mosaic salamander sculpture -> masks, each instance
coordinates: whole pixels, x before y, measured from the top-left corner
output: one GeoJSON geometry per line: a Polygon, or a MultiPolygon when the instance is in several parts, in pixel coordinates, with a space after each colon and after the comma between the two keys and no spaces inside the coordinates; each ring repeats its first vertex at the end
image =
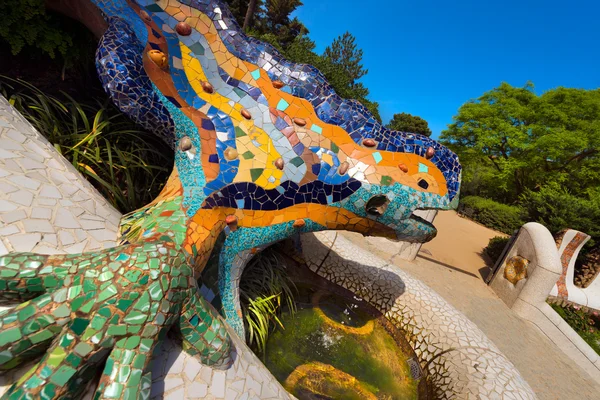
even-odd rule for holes
{"type": "Polygon", "coordinates": [[[251,252],[298,233],[340,229],[414,242],[425,242],[435,236],[435,227],[412,214],[415,209],[447,209],[457,202],[461,167],[454,153],[425,136],[386,130],[360,103],[340,98],[315,68],[286,61],[274,48],[244,35],[225,6],[216,0],[149,1],[93,0],[93,7],[107,22],[95,56],[101,83],[119,108],[146,129],[160,135],[177,153],[172,175],[157,200],[121,219],[122,245],[102,251],[72,255],[44,255],[17,252],[0,257],[0,298],[5,302],[23,302],[0,316],[0,369],[11,369],[42,354],[42,358],[4,396],[11,399],[77,397],[96,370],[103,369],[95,398],[149,398],[152,354],[171,327],[180,335],[184,349],[215,369],[229,367],[231,342],[222,318],[199,294],[197,280],[220,233],[227,235],[220,257],[219,286],[225,319],[242,338],[244,329],[237,297],[237,282],[251,252]]]}

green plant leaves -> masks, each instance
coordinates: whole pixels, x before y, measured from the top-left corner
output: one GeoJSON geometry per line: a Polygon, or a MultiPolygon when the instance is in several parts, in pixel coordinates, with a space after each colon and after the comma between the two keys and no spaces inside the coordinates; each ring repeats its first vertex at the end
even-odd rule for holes
{"type": "Polygon", "coordinates": [[[515,87],[504,83],[461,106],[448,129],[442,132],[441,141],[459,156],[463,169],[461,192],[466,196],[461,203],[465,206],[478,210],[472,218],[490,227],[509,233],[515,228],[515,224],[534,220],[545,225],[553,234],[568,227],[590,234],[593,238],[588,248],[600,239],[600,202],[596,200],[599,194],[600,178],[600,89],[590,90],[559,87],[537,95],[531,82],[523,87],[515,87]],[[474,200],[472,195],[490,200],[474,200]],[[520,207],[525,213],[520,213],[513,205],[520,207]]]}
{"type": "Polygon", "coordinates": [[[22,81],[0,76],[0,88],[15,108],[42,134],[54,145],[55,149],[66,158],[123,214],[144,206],[154,199],[166,181],[173,167],[173,154],[165,151],[164,143],[158,138],[140,128],[114,107],[104,92],[98,94],[99,101],[87,105],[79,102],[64,92],[61,99],[45,94],[32,85],[22,81]]]}
{"type": "Polygon", "coordinates": [[[284,328],[279,316],[281,311],[284,307],[292,314],[296,312],[294,297],[297,290],[289,275],[284,258],[272,247],[258,254],[249,262],[244,271],[240,284],[240,300],[245,322],[247,335],[247,342],[257,349],[259,353],[264,353],[269,334],[277,327],[284,328]]]}
{"type": "Polygon", "coordinates": [[[525,218],[526,214],[524,209],[518,206],[514,206],[503,204],[493,200],[475,196],[468,196],[461,199],[459,210],[460,213],[486,226],[507,234],[511,234],[525,223],[525,218]]]}

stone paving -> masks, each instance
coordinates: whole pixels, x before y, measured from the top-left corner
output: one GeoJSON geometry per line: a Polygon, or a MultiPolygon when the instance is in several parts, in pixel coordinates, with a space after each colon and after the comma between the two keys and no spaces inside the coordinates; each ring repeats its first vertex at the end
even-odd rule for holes
{"type": "Polygon", "coordinates": [[[268,371],[254,354],[230,329],[231,336],[235,346],[233,357],[235,361],[231,367],[224,371],[216,370],[201,364],[197,359],[183,351],[171,339],[165,342],[157,358],[153,360],[153,368],[152,372],[153,380],[151,399],[156,400],[163,398],[167,400],[196,399],[226,400],[293,399],[268,371]]]}
{"type": "Polygon", "coordinates": [[[379,242],[375,246],[360,235],[345,232],[342,234],[356,244],[397,265],[433,289],[452,305],[478,326],[486,335],[518,369],[540,399],[553,400],[594,400],[600,398],[600,386],[573,362],[540,331],[532,324],[515,315],[482,280],[480,275],[472,272],[473,266],[451,265],[435,261],[436,254],[422,254],[413,262],[407,262],[394,255],[395,243],[389,243],[383,248],[379,242]]]}

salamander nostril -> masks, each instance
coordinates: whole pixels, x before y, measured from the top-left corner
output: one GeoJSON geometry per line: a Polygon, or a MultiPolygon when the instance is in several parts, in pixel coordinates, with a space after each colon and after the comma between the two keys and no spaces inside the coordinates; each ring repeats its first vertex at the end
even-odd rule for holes
{"type": "Polygon", "coordinates": [[[378,217],[384,214],[389,202],[388,198],[384,195],[376,195],[369,199],[365,207],[365,210],[367,214],[378,217]]]}
{"type": "Polygon", "coordinates": [[[421,178],[418,182],[418,186],[426,190],[429,186],[429,184],[426,180],[422,179],[421,178]]]}

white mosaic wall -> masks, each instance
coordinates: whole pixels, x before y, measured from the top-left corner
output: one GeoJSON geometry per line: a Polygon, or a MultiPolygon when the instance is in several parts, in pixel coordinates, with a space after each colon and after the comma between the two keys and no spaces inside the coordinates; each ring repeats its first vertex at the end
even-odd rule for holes
{"type": "Polygon", "coordinates": [[[246,345],[229,329],[235,348],[233,357],[235,361],[231,367],[224,371],[215,370],[202,364],[195,358],[182,351],[173,341],[167,340],[163,346],[159,355],[153,362],[153,368],[152,372],[153,382],[151,398],[155,400],[163,399],[172,400],[188,399],[235,400],[260,400],[293,399],[270,373],[262,363],[246,345]]]}
{"type": "Polygon", "coordinates": [[[75,169],[70,163],[57,153],[50,143],[29,124],[4,98],[0,95],[0,255],[10,252],[34,252],[43,254],[76,253],[114,246],[116,240],[118,223],[121,216],[75,169]]]}

